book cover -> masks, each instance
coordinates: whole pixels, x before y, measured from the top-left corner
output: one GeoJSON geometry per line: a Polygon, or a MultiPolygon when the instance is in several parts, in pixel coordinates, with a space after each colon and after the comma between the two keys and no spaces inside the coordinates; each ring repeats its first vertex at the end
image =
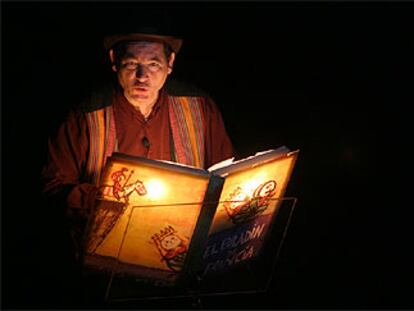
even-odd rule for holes
{"type": "MultiPolygon", "coordinates": [[[[294,166],[298,151],[291,152],[285,146],[277,149],[259,153],[251,157],[237,161],[230,159],[221,162],[205,170],[166,161],[160,161],[114,153],[107,161],[100,185],[99,196],[94,214],[90,221],[85,241],[85,266],[96,271],[133,279],[143,281],[152,285],[171,286],[186,278],[205,277],[231,271],[245,262],[250,262],[259,256],[273,222],[294,166]]],[[[129,290],[130,284],[125,282],[120,294],[129,290]]],[[[137,295],[133,290],[130,295],[137,295]]],[[[143,291],[141,286],[137,292],[143,291]]]]}
{"type": "Polygon", "coordinates": [[[201,273],[203,277],[228,272],[238,266],[252,261],[259,256],[269,231],[277,214],[299,151],[290,152],[285,146],[277,149],[259,153],[254,156],[234,162],[230,161],[212,168],[210,173],[222,176],[225,180],[216,211],[208,234],[208,238],[202,258],[201,273]]]}

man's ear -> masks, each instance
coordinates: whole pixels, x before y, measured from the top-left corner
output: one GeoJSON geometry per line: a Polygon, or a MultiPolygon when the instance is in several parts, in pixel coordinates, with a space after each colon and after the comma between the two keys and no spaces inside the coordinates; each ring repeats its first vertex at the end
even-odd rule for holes
{"type": "Polygon", "coordinates": [[[175,58],[176,55],[175,52],[172,52],[170,55],[170,57],[168,63],[168,74],[172,74],[171,73],[173,69],[173,65],[175,58]]]}
{"type": "Polygon", "coordinates": [[[110,49],[109,51],[109,55],[112,66],[112,70],[115,72],[117,72],[117,70],[115,62],[115,57],[113,49],[110,49]]]}

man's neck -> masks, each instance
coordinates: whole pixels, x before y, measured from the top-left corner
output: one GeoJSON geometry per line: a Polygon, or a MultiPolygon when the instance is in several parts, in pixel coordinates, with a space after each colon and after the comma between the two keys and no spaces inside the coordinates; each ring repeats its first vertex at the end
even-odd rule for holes
{"type": "Polygon", "coordinates": [[[158,99],[158,97],[157,97],[153,100],[147,102],[145,101],[137,101],[130,98],[125,94],[124,95],[125,97],[131,105],[143,115],[145,119],[151,114],[152,110],[158,99]]]}

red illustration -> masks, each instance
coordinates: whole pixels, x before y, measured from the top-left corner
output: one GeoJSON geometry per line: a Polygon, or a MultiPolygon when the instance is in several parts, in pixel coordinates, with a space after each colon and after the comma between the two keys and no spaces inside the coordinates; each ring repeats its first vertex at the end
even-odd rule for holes
{"type": "Polygon", "coordinates": [[[127,176],[128,168],[124,167],[119,170],[112,173],[111,176],[113,183],[112,185],[103,185],[102,188],[103,189],[102,194],[108,196],[113,196],[119,201],[124,200],[127,204],[131,194],[134,192],[141,196],[147,194],[147,191],[142,181],[137,179],[133,182],[129,182],[134,172],[132,169],[127,176]]]}
{"type": "Polygon", "coordinates": [[[275,194],[277,185],[275,180],[271,180],[258,186],[255,190],[252,196],[244,192],[242,188],[238,187],[231,193],[228,201],[232,202],[225,202],[224,206],[228,215],[232,221],[232,222],[236,224],[245,222],[255,217],[263,212],[268,208],[270,200],[275,194]]]}
{"type": "Polygon", "coordinates": [[[169,226],[157,233],[152,236],[152,240],[155,244],[161,256],[161,260],[166,262],[169,269],[175,272],[180,271],[183,266],[186,253],[187,253],[188,249],[189,239],[179,234],[172,226],[169,226]]]}

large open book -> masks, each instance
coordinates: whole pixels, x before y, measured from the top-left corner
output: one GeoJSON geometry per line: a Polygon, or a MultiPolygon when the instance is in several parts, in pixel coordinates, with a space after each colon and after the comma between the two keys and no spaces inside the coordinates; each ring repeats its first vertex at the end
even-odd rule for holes
{"type": "Polygon", "coordinates": [[[174,285],[191,276],[206,277],[219,274],[232,269],[259,256],[268,231],[272,224],[285,191],[299,151],[291,151],[285,147],[257,153],[253,156],[235,162],[233,158],[221,162],[205,170],[166,161],[157,161],[115,153],[108,159],[100,185],[100,190],[95,210],[89,224],[85,241],[85,251],[84,262],[86,267],[95,271],[128,277],[145,282],[165,286],[174,285]]]}

